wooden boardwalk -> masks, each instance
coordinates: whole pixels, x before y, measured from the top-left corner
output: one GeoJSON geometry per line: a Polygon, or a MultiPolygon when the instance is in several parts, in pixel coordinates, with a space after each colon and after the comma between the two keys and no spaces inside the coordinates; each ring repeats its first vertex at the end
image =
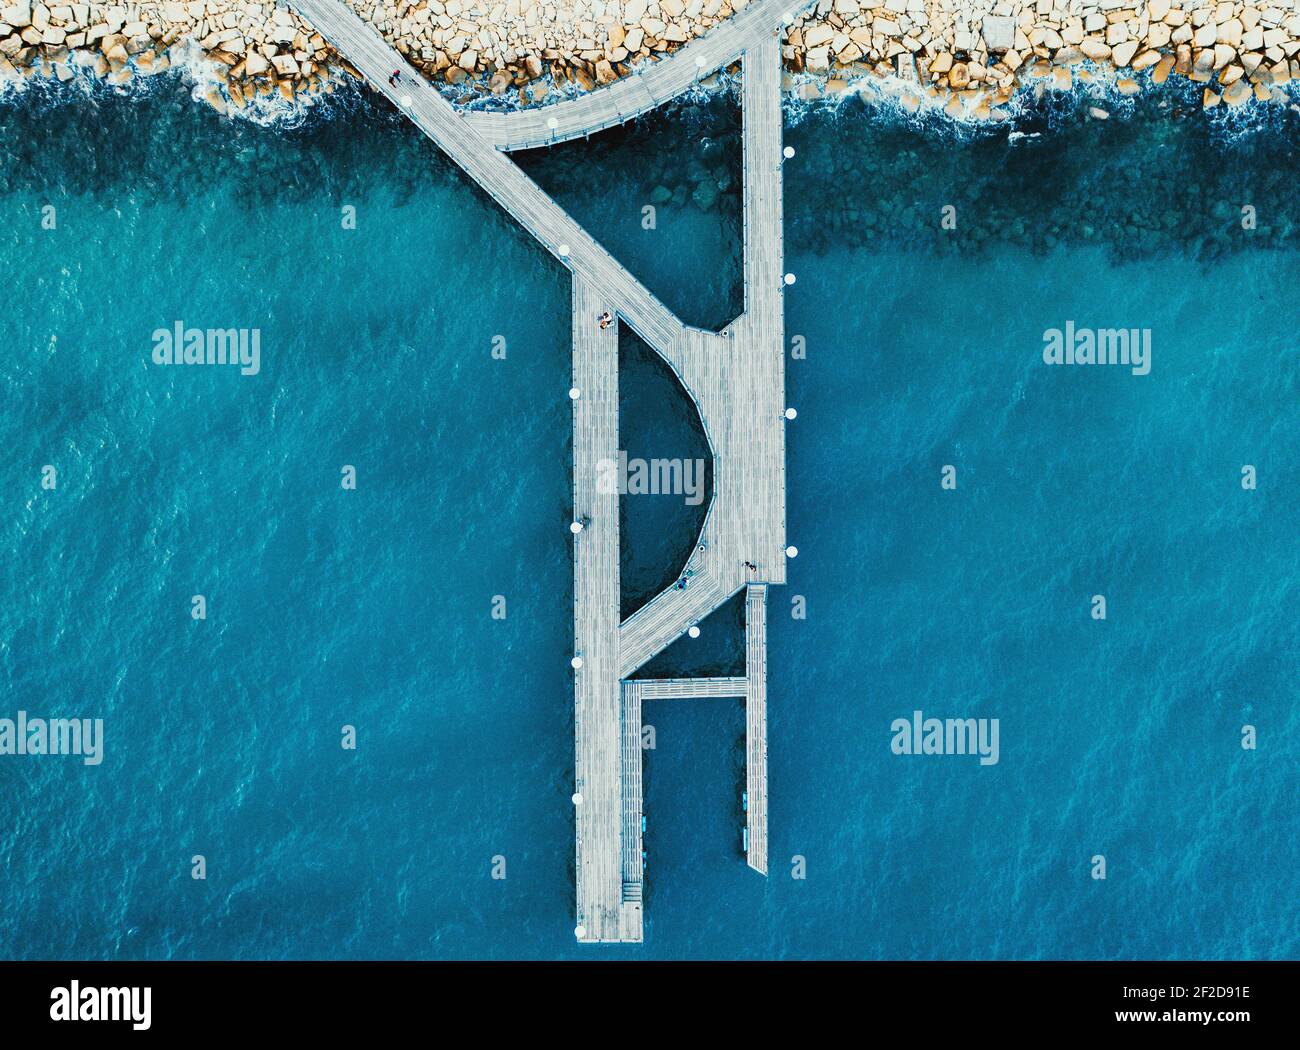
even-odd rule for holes
{"type": "Polygon", "coordinates": [[[687,699],[717,697],[745,697],[747,693],[747,677],[730,677],[679,679],[643,679],[634,681],[639,688],[641,699],[687,699]]]}
{"type": "Polygon", "coordinates": [[[602,331],[595,319],[613,307],[601,290],[577,276],[572,283],[573,384],[581,393],[573,403],[573,515],[584,527],[574,537],[574,607],[575,657],[582,662],[575,670],[575,787],[577,898],[578,939],[617,940],[622,926],[620,856],[622,745],[618,648],[620,586],[618,494],[597,487],[600,462],[618,456],[618,329],[614,324],[602,331]]]}
{"type": "Polygon", "coordinates": [[[784,584],[786,568],[785,505],[783,280],[781,162],[782,125],[779,39],[772,35],[745,53],[743,91],[745,313],[718,335],[685,328],[667,357],[699,409],[713,451],[714,497],[697,547],[682,572],[691,571],[686,590],[669,588],[624,622],[620,644],[620,673],[625,678],[750,582],[784,584]]]}
{"type": "Polygon", "coordinates": [[[482,137],[497,148],[507,150],[540,147],[582,137],[625,122],[675,98],[703,78],[739,60],[744,53],[776,34],[785,21],[792,20],[813,0],[737,0],[737,11],[727,20],[663,59],[642,61],[631,74],[607,86],[573,98],[535,108],[497,112],[468,112],[466,119],[482,137]]]}
{"type": "Polygon", "coordinates": [[[341,0],[290,0],[293,5],[368,82],[392,102],[572,273],[574,516],[574,632],[576,937],[585,942],[642,940],[642,894],[641,701],[669,695],[746,697],[749,864],[766,871],[766,652],[765,637],[765,585],[785,582],[784,362],[781,169],[780,22],[807,3],[756,0],[718,30],[620,84],[532,113],[564,119],[545,142],[589,134],[668,100],[704,73],[741,57],[743,63],[745,312],[719,334],[686,326],[511,161],[503,150],[534,144],[534,117],[521,114],[499,119],[459,113],[341,0]],[[618,494],[597,491],[597,463],[618,453],[617,324],[602,330],[595,320],[605,311],[627,324],[672,367],[698,408],[712,454],[714,487],[704,527],[682,575],[689,586],[668,588],[620,625],[618,494]],[[744,679],[623,681],[695,624],[747,587],[747,673],[744,679]]]}
{"type": "Polygon", "coordinates": [[[768,813],[766,686],[767,681],[766,609],[767,586],[756,585],[748,587],[746,599],[746,772],[747,860],[750,867],[767,875],[768,813]]]}

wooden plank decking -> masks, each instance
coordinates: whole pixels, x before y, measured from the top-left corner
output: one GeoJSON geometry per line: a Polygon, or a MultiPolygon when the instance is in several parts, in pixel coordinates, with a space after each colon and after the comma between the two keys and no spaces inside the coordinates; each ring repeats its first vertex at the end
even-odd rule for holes
{"type": "Polygon", "coordinates": [[[641,689],[639,683],[621,683],[622,748],[622,802],[620,926],[618,941],[641,941],[643,936],[642,910],[643,890],[642,818],[643,806],[641,739],[642,724],[641,689]]]}
{"type": "Polygon", "coordinates": [[[809,2],[755,0],[723,27],[634,77],[575,101],[507,118],[460,114],[341,0],[290,0],[293,5],[369,83],[390,100],[572,273],[573,331],[574,518],[584,523],[574,542],[575,762],[576,937],[585,941],[638,941],[642,938],[641,787],[641,701],[665,689],[700,696],[745,696],[747,712],[750,866],[766,871],[765,631],[747,625],[747,678],[672,684],[621,681],[744,587],[749,619],[764,606],[765,585],[785,582],[784,359],[782,252],[780,50],[776,30],[785,12],[797,12],[809,2]],[[501,152],[536,143],[537,120],[561,119],[545,141],[592,133],[672,98],[702,74],[737,58],[743,59],[745,313],[717,335],[687,326],[501,152]],[[703,531],[683,574],[689,585],[669,588],[620,625],[618,496],[596,490],[596,463],[618,453],[617,324],[601,331],[595,317],[607,311],[629,325],[670,364],[697,405],[713,456],[714,489],[703,531]]]}
{"type": "Polygon", "coordinates": [[[596,287],[575,276],[572,289],[573,385],[581,394],[573,403],[574,515],[584,528],[574,536],[574,610],[575,654],[583,663],[575,671],[575,790],[582,800],[575,803],[577,892],[576,923],[579,940],[621,940],[621,883],[622,741],[618,652],[619,590],[619,495],[597,487],[598,463],[618,455],[618,378],[617,325],[601,330],[596,319],[613,306],[596,287]]]}
{"type": "Polygon", "coordinates": [[[672,679],[651,679],[633,680],[639,689],[641,699],[686,699],[716,697],[745,697],[747,693],[747,677],[732,677],[672,679]]]}
{"type": "Polygon", "coordinates": [[[497,112],[470,112],[465,119],[497,149],[510,150],[538,147],[587,136],[640,115],[678,96],[699,80],[737,61],[745,52],[776,33],[785,20],[791,20],[813,2],[810,0],[739,0],[733,5],[739,10],[727,20],[663,59],[642,61],[631,75],[578,97],[535,108],[497,112]]]}
{"type": "Polygon", "coordinates": [[[746,665],[747,669],[746,728],[747,859],[749,866],[763,874],[767,875],[768,815],[767,745],[767,701],[766,586],[752,586],[747,589],[746,606],[746,665]]]}

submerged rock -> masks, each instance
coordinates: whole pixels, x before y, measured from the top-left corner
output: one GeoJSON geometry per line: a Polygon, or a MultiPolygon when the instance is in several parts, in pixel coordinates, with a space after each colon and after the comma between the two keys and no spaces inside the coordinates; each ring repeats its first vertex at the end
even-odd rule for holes
{"type": "Polygon", "coordinates": [[[719,192],[717,187],[710,179],[697,184],[691,196],[692,201],[703,210],[710,210],[716,202],[719,192]]]}

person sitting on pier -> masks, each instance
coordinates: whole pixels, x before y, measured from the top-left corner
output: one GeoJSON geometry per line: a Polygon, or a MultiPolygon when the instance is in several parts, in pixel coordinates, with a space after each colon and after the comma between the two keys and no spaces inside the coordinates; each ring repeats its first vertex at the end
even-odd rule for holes
{"type": "Polygon", "coordinates": [[[613,317],[607,310],[597,318],[599,328],[603,331],[607,329],[613,322],[613,317]]]}

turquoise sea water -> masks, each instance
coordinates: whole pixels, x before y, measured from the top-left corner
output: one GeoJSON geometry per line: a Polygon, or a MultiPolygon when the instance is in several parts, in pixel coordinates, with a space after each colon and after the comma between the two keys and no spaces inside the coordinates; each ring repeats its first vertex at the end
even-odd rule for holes
{"type": "MultiPolygon", "coordinates": [[[[1300,370],[1295,321],[1300,262],[1294,118],[1257,119],[1264,131],[1177,115],[1154,98],[1090,125],[1064,106],[1025,113],[1021,140],[907,125],[857,107],[790,115],[787,332],[806,338],[807,358],[789,361],[789,537],[801,550],[770,612],[771,877],[756,877],[739,856],[744,711],[733,702],[647,704],[657,743],[646,764],[648,938],[643,946],[579,950],[573,943],[568,282],[564,272],[401,122],[356,99],[294,127],[228,124],[164,81],[141,99],[68,100],[34,93],[0,107],[0,251],[9,292],[0,319],[0,679],[1,715],[103,717],[106,758],[94,769],[73,758],[0,757],[0,956],[26,958],[1083,958],[1297,956],[1297,875],[1300,370]],[[1001,762],[891,755],[889,723],[913,712],[1001,719],[1001,762]],[[1044,366],[1043,330],[1075,324],[1152,329],[1152,374],[1044,366]],[[151,332],[175,323],[261,329],[261,373],[151,365],[151,332]],[[190,620],[191,595],[208,598],[208,620],[190,620]],[[943,204],[957,207],[957,231],[938,229],[943,204]],[[1087,877],[1093,854],[1106,855],[1107,881],[1087,877]],[[1096,593],[1109,600],[1104,624],[1087,615],[1096,593]],[[342,725],[357,727],[358,750],[339,748],[342,725]],[[943,465],[958,468],[957,491],[940,490],[943,465]],[[1258,489],[1241,489],[1241,465],[1257,467],[1258,489]],[[1258,727],[1258,750],[1239,747],[1246,723],[1258,727]],[[207,881],[189,877],[194,854],[207,858],[207,881]],[[1257,229],[1241,229],[1241,205],[1258,209],[1257,229]]],[[[736,295],[735,113],[718,100],[522,163],[686,317],[714,322],[736,295]],[[641,226],[649,200],[660,199],[654,231],[641,226]]],[[[654,455],[693,455],[699,438],[653,361],[627,364],[625,439],[654,455]]],[[[641,586],[674,569],[686,511],[625,500],[641,586]]],[[[668,666],[725,667],[739,618],[723,609],[698,643],[665,653],[668,666]]]]}

